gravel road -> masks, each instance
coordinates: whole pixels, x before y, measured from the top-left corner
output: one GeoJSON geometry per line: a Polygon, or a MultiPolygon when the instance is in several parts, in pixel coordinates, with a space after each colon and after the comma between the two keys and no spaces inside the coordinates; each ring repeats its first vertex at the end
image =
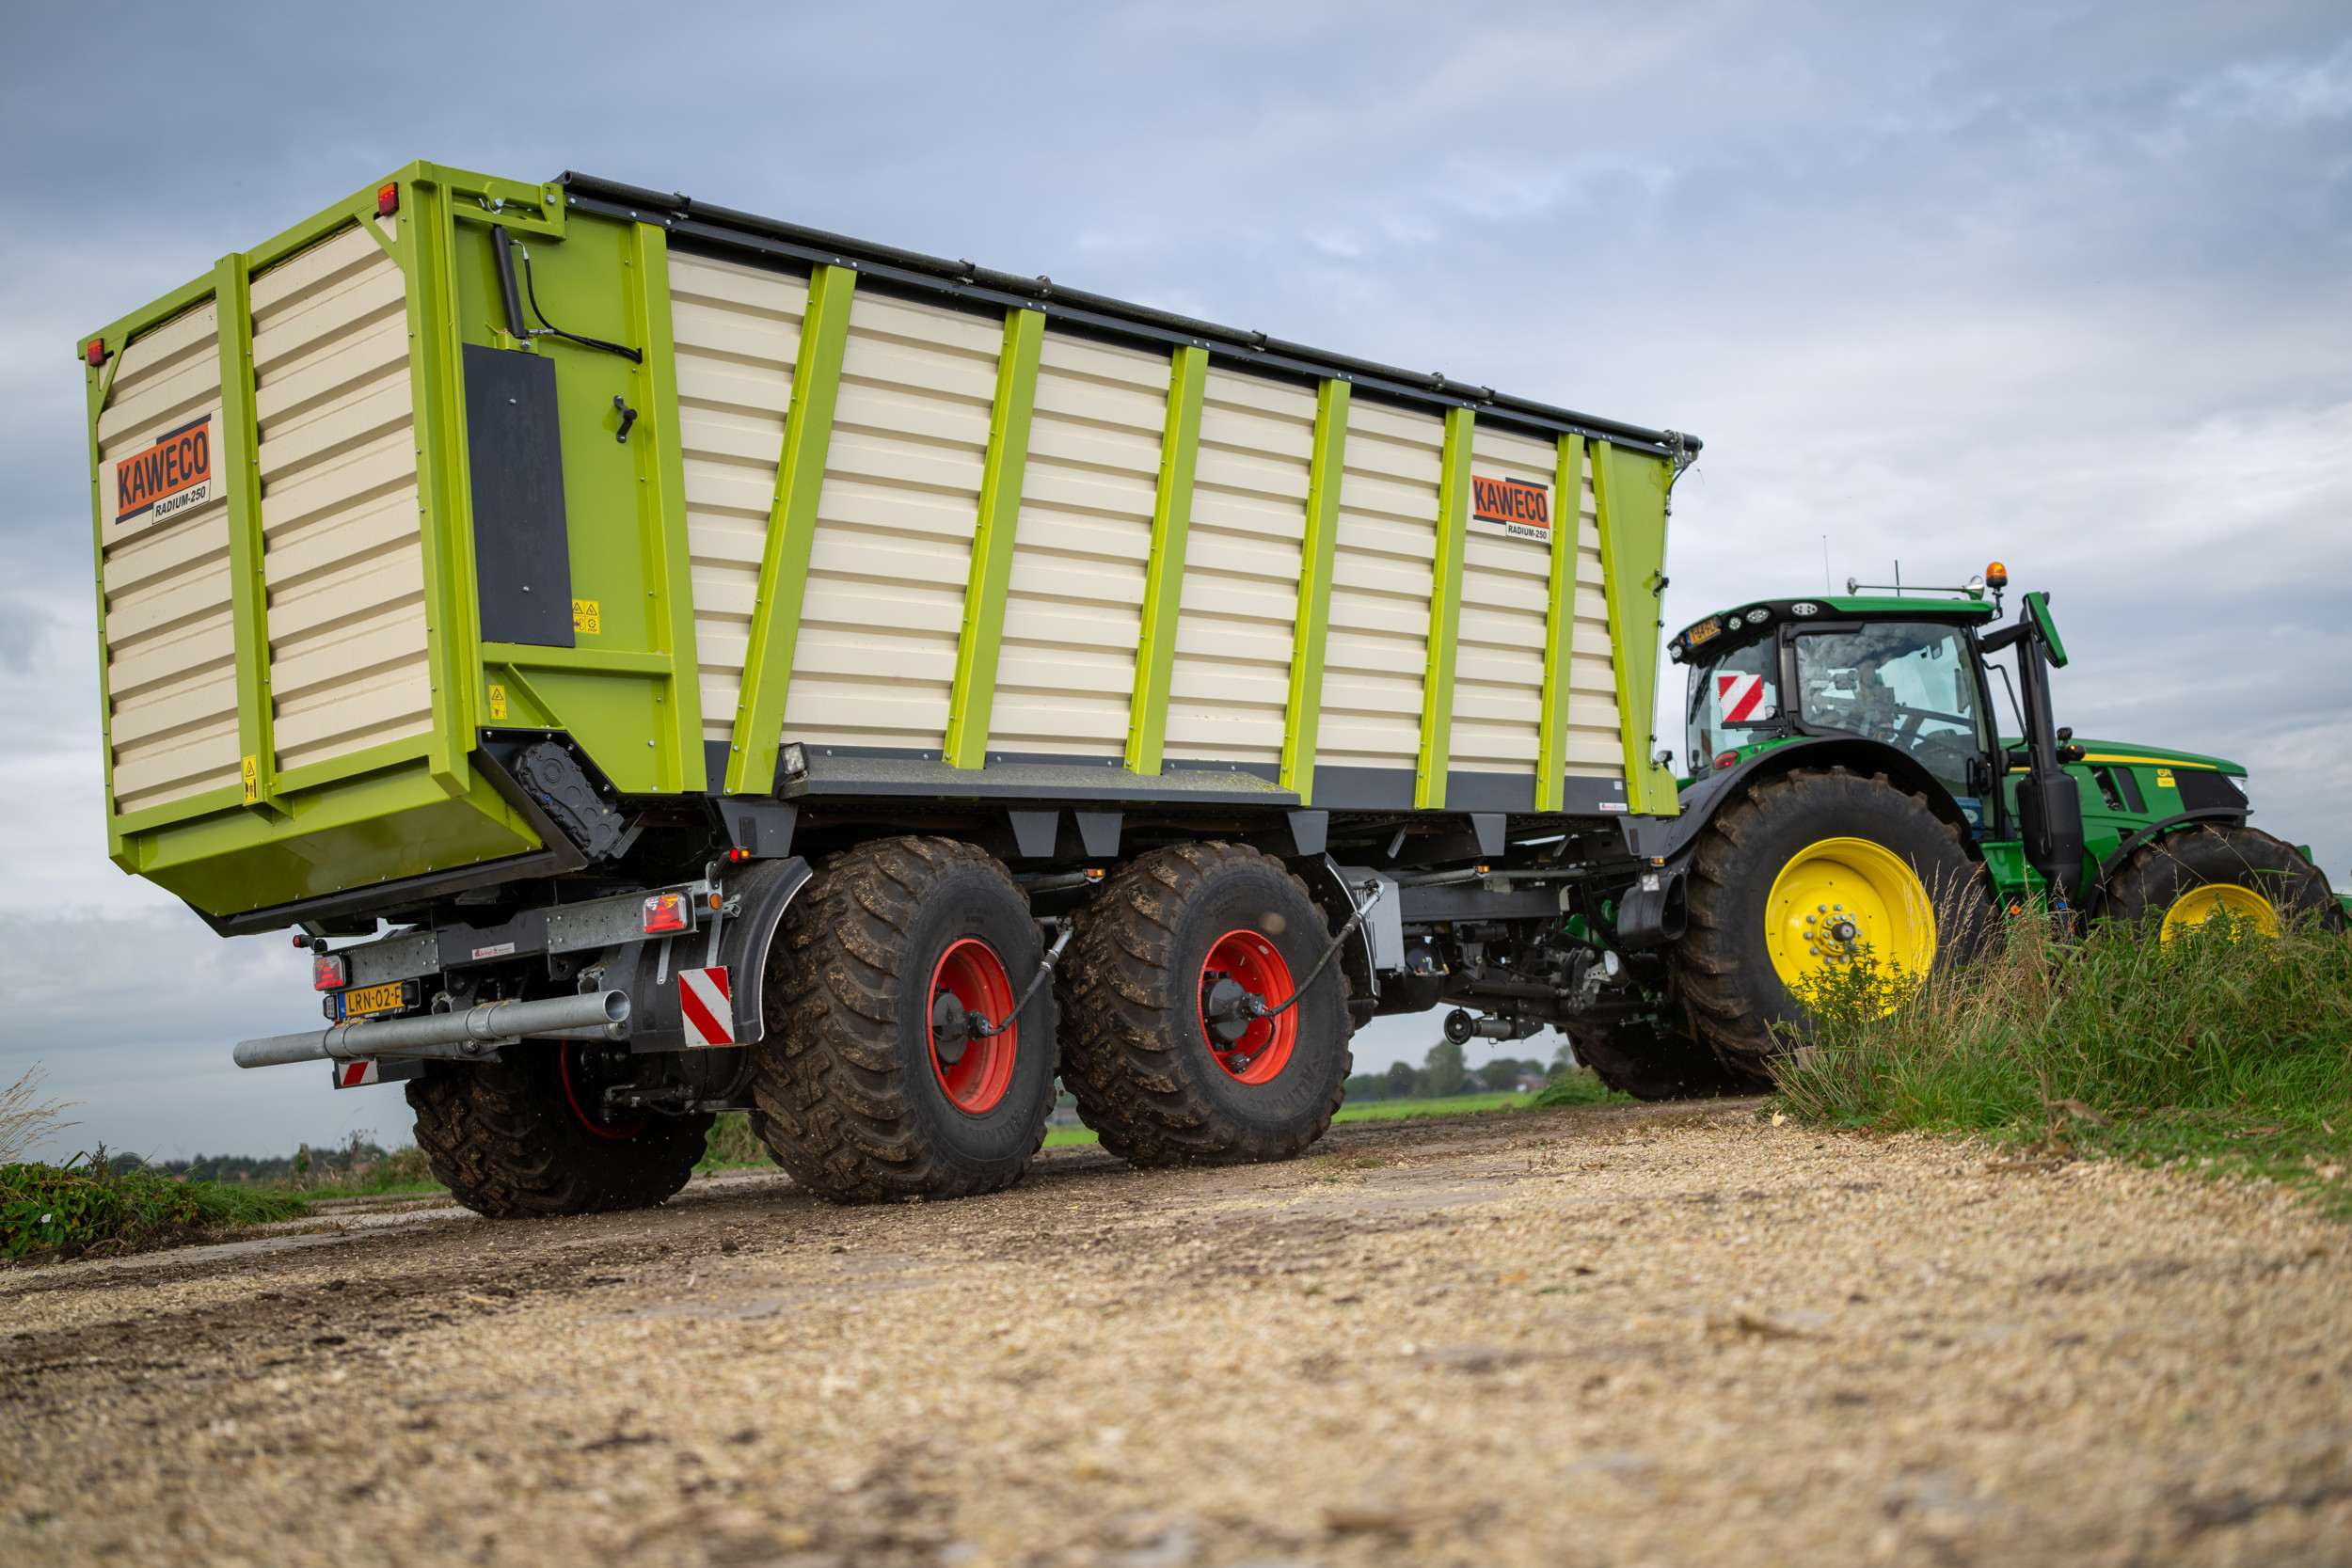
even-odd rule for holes
{"type": "Polygon", "coordinates": [[[537,1223],[488,1222],[432,1209],[375,1216],[366,1228],[0,1274],[0,1563],[665,1563],[830,1568],[887,1564],[1184,1564],[2343,1563],[2352,1560],[2352,1235],[2277,1190],[2099,1165],[2013,1165],[1931,1140],[1821,1136],[1728,1106],[1610,1108],[1343,1127],[1301,1163],[1220,1171],[1135,1173],[1090,1148],[1051,1150],[1012,1194],[951,1204],[834,1210],[763,1172],[700,1181],[658,1212],[537,1223]]]}

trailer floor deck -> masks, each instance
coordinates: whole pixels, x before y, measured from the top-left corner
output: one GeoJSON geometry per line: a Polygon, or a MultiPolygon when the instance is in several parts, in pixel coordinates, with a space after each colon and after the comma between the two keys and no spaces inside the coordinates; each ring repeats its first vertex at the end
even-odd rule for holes
{"type": "Polygon", "coordinates": [[[1054,1149],[1012,1194],[954,1204],[833,1210],[763,1172],[700,1181],[659,1212],[501,1224],[422,1209],[348,1231],[0,1275],[0,1561],[35,1562],[960,1564],[2035,1562],[2342,1562],[2352,1550],[2352,1236],[2281,1192],[2109,1166],[2010,1164],[1929,1139],[1869,1140],[1759,1124],[1753,1105],[1580,1110],[1343,1127],[1302,1163],[1221,1171],[1135,1174],[1093,1148],[1054,1149]]]}

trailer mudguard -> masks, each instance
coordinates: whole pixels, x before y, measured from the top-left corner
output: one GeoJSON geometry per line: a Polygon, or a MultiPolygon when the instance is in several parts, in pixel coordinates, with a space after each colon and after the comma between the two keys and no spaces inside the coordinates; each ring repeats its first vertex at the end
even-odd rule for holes
{"type": "Polygon", "coordinates": [[[1780,774],[1799,766],[1823,768],[1841,765],[1865,776],[1883,773],[1900,789],[1924,797],[1936,815],[1959,826],[1972,847],[1976,841],[1975,831],[1947,788],[1908,755],[1877,742],[1841,736],[1797,737],[1756,753],[1731,768],[1698,781],[1680,793],[1681,814],[1672,818],[1629,817],[1622,822],[1629,850],[1640,859],[1662,865],[1681,861],[1720,808],[1742,796],[1750,780],[1780,774]]]}
{"type": "Polygon", "coordinates": [[[630,1046],[638,1053],[689,1049],[680,997],[681,973],[717,967],[725,970],[736,1045],[750,1045],[766,1037],[763,1001],[765,969],[776,932],[790,902],[813,877],[804,858],[751,862],[728,874],[723,886],[725,899],[737,911],[721,919],[716,933],[707,928],[671,938],[657,938],[626,944],[607,962],[606,984],[628,990],[631,1002],[630,1046]]]}

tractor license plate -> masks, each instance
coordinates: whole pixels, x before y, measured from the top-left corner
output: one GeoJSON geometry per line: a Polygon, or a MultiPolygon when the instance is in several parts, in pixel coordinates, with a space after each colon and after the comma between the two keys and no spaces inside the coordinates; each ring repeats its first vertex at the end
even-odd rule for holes
{"type": "Polygon", "coordinates": [[[349,990],[341,994],[341,1015],[345,1021],[373,1014],[399,1010],[406,1005],[407,984],[395,981],[378,985],[349,990]]]}

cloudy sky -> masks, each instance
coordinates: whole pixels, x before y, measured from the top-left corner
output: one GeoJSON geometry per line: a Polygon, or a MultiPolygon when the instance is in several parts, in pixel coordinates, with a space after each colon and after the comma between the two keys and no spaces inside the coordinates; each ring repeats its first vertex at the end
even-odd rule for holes
{"type": "MultiPolygon", "coordinates": [[[[2057,678],[2061,718],[2083,734],[2217,752],[2251,767],[2259,825],[2313,847],[2339,887],[2352,881],[2352,19],[2322,4],[1753,5],[614,6],[39,6],[17,0],[0,55],[0,1084],[38,1059],[84,1123],[67,1136],[156,1153],[280,1150],[358,1128],[405,1137],[397,1089],[331,1094],[321,1067],[239,1073],[226,1054],[235,1038],[315,1025],[302,963],[281,938],[219,942],[190,913],[103,859],[79,336],[416,157],[525,179],[578,169],[1092,289],[1706,438],[1705,460],[1677,493],[1668,623],[1754,594],[1813,591],[1829,576],[1956,582],[1994,557],[2052,596],[2075,661],[2057,678]]],[[[1418,1055],[1435,1031],[1420,1022],[1359,1037],[1362,1063],[1418,1055]]]]}

